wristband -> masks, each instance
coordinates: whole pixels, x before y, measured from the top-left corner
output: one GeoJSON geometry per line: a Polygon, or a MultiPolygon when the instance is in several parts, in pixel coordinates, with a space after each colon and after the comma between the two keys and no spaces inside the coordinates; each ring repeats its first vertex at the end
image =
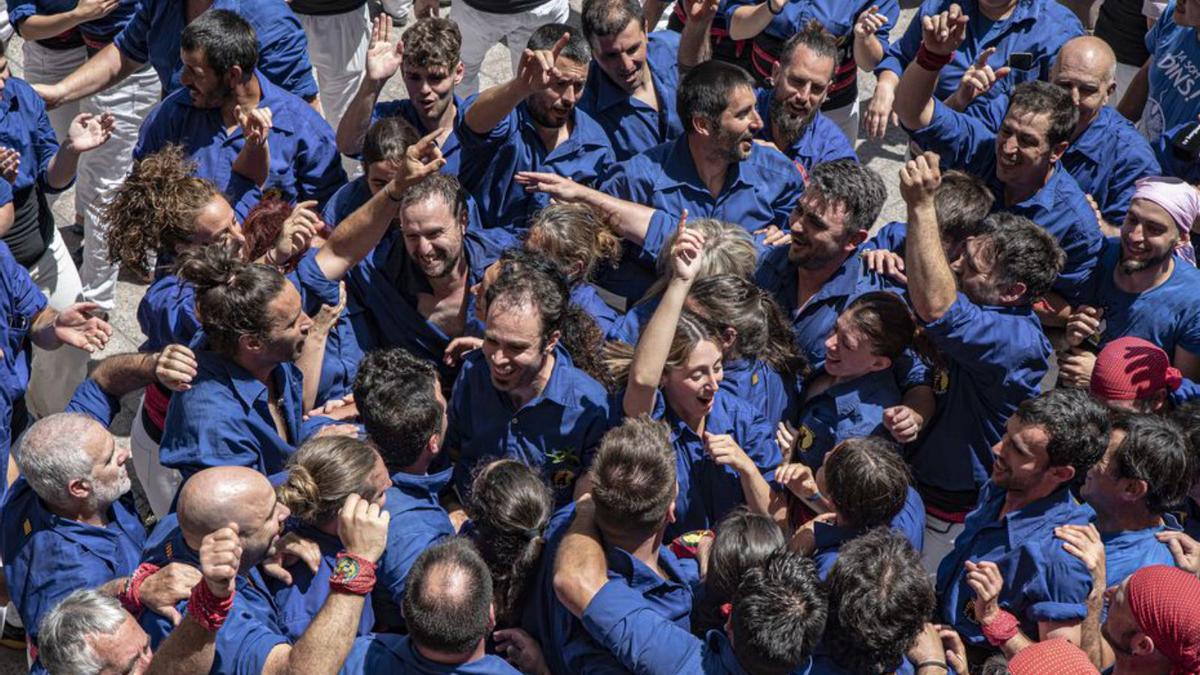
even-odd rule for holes
{"type": "Polygon", "coordinates": [[[991,622],[987,624],[980,623],[981,633],[993,647],[1000,647],[1019,633],[1019,625],[1015,616],[1004,610],[1000,610],[991,622]]]}
{"type": "Polygon", "coordinates": [[[948,664],[944,661],[934,659],[922,661],[916,665],[914,670],[918,672],[925,667],[937,667],[942,669],[949,673],[950,671],[948,664]]]}
{"type": "Polygon", "coordinates": [[[392,189],[391,188],[393,183],[389,183],[383,190],[388,199],[393,202],[398,203],[403,200],[403,194],[399,197],[395,197],[392,189]]]}
{"type": "Polygon", "coordinates": [[[144,581],[160,569],[157,565],[149,563],[142,563],[128,578],[124,588],[118,595],[118,599],[126,610],[136,618],[140,616],[144,608],[140,596],[140,588],[144,581]]]}
{"type": "Polygon", "coordinates": [[[236,590],[226,598],[219,598],[214,595],[206,582],[202,580],[193,587],[186,612],[193,620],[210,633],[214,633],[219,630],[227,618],[232,606],[236,590]]]}
{"type": "Polygon", "coordinates": [[[375,564],[357,555],[344,551],[338,554],[330,580],[330,591],[338,591],[361,595],[368,595],[372,590],[376,581],[376,568],[375,564]]]}
{"type": "Polygon", "coordinates": [[[766,0],[766,4],[770,13],[777,16],[783,12],[785,7],[787,3],[787,0],[784,0],[780,6],[779,11],[775,11],[772,6],[772,0],[766,0]]]}
{"type": "Polygon", "coordinates": [[[916,55],[916,61],[918,65],[927,70],[935,72],[939,71],[952,60],[953,54],[940,55],[929,51],[923,43],[920,46],[916,55]]]}

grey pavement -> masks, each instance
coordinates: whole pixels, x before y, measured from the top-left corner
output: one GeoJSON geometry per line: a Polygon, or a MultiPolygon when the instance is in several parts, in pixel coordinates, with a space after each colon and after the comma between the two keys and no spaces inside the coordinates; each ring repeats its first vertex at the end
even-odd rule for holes
{"type": "MultiPolygon", "coordinates": [[[[893,220],[904,220],[905,208],[898,191],[898,174],[906,152],[906,138],[900,130],[892,128],[882,142],[860,139],[857,150],[863,162],[882,176],[888,189],[888,199],[876,227],[893,220]]],[[[136,309],[147,287],[132,274],[122,273],[116,293],[116,306],[110,317],[114,334],[105,352],[93,358],[93,363],[106,355],[136,351],[143,338],[136,320],[136,309]]],[[[511,61],[506,47],[498,44],[489,51],[481,71],[481,89],[504,81],[512,76],[511,61]]],[[[138,398],[136,394],[125,398],[122,413],[110,428],[120,444],[127,445],[130,425],[138,398]]],[[[75,221],[74,194],[73,189],[62,194],[53,206],[58,227],[65,227],[75,221]]],[[[0,675],[15,675],[26,672],[23,654],[0,648],[0,675]]],[[[23,72],[21,38],[13,37],[8,48],[8,55],[14,74],[19,78],[23,72]]],[[[405,98],[406,93],[400,78],[394,78],[385,87],[381,100],[405,98]]],[[[916,4],[913,0],[906,0],[897,29],[891,34],[899,36],[912,18],[916,4]]],[[[873,90],[875,79],[872,74],[859,71],[860,95],[866,99],[873,90]]],[[[571,23],[577,26],[581,0],[571,0],[572,12],[571,23]]],[[[78,245],[78,237],[63,233],[70,246],[78,245]]],[[[865,99],[861,105],[865,115],[865,99]]]]}

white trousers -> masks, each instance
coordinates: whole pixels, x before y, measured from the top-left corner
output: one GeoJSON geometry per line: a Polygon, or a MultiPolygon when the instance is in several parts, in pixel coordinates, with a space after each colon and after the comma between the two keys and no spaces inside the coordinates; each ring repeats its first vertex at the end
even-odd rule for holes
{"type": "MultiPolygon", "coordinates": [[[[33,41],[24,41],[22,48],[24,64],[24,80],[31,84],[54,84],[62,80],[87,60],[87,54],[84,47],[68,50],[52,50],[33,41]]],[[[48,111],[48,116],[57,138],[61,142],[66,138],[70,123],[80,112],[80,102],[73,102],[48,111]]],[[[48,203],[53,205],[58,198],[58,193],[46,195],[48,203]]],[[[76,213],[82,212],[78,195],[76,201],[76,213]]]]}
{"type": "Polygon", "coordinates": [[[963,531],[964,527],[962,523],[951,523],[926,513],[926,524],[921,561],[931,578],[936,578],[938,568],[943,558],[953,550],[956,537],[963,531]]]}
{"type": "Polygon", "coordinates": [[[147,114],[160,101],[161,85],[155,70],[147,64],[117,85],[83,100],[80,106],[82,112],[99,115],[105,112],[111,113],[115,121],[114,133],[105,144],[81,156],[76,183],[76,207],[84,214],[84,237],[82,266],[79,271],[82,283],[84,300],[97,303],[104,310],[110,312],[114,309],[118,267],[108,261],[107,233],[108,225],[101,216],[102,207],[110,198],[115,189],[122,184],[132,165],[132,151],[136,143],[140,127],[147,114]]]}
{"type": "Polygon", "coordinates": [[[360,10],[333,15],[296,15],[305,31],[309,46],[309,56],[313,65],[320,92],[320,101],[326,120],[335,129],[354,95],[366,66],[366,57],[370,36],[370,20],[368,8],[365,4],[360,10]]]}
{"type": "MultiPolygon", "coordinates": [[[[77,386],[86,378],[89,353],[66,345],[52,351],[43,350],[33,344],[30,384],[26,396],[29,411],[37,418],[64,411],[77,386]]],[[[81,296],[81,284],[79,275],[60,234],[55,230],[53,240],[45,252],[29,269],[33,281],[47,298],[50,307],[60,311],[79,301],[81,296]]]]}
{"type": "Polygon", "coordinates": [[[462,34],[461,57],[465,72],[463,81],[456,89],[457,93],[464,98],[478,92],[480,87],[479,74],[486,52],[504,38],[510,51],[513,73],[517,71],[521,56],[532,33],[541,26],[550,23],[562,23],[567,21],[570,11],[568,0],[551,0],[528,11],[514,14],[497,14],[482,12],[471,7],[461,0],[457,0],[451,4],[450,18],[457,23],[462,34]]]}
{"type": "Polygon", "coordinates": [[[132,423],[130,435],[131,456],[136,474],[154,514],[160,519],[167,515],[177,490],[181,482],[181,477],[178,471],[161,465],[159,458],[159,445],[145,430],[143,418],[143,400],[139,400],[137,411],[132,423]]]}
{"type": "Polygon", "coordinates": [[[822,111],[825,116],[838,125],[849,141],[852,148],[856,147],[860,121],[860,100],[856,97],[850,104],[828,111],[822,111]]]}

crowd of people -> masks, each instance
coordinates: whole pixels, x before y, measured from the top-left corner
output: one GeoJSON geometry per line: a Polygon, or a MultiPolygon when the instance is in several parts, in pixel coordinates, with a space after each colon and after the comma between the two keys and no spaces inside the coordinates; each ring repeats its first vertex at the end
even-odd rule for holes
{"type": "Polygon", "coordinates": [[[60,675],[135,673],[794,674],[1200,674],[1200,277],[1190,237],[1200,212],[1200,0],[925,0],[904,28],[897,0],[588,0],[574,19],[566,0],[416,0],[410,9],[346,0],[7,0],[8,20],[22,39],[24,80],[0,56],[0,465],[3,644],[21,649],[31,671],[60,675]],[[145,339],[136,353],[109,354],[119,270],[148,282],[135,317],[145,339]],[[910,141],[895,193],[857,151],[896,128],[910,141]],[[481,89],[483,55],[501,41],[511,54],[512,78],[481,89]],[[53,201],[73,184],[77,223],[55,223],[53,201]],[[138,401],[128,441],[109,431],[125,399],[138,401]],[[82,228],[78,265],[57,226],[82,228]],[[890,198],[907,213],[903,222],[877,223],[890,198]],[[408,96],[386,101],[385,86],[399,76],[408,96]]]}

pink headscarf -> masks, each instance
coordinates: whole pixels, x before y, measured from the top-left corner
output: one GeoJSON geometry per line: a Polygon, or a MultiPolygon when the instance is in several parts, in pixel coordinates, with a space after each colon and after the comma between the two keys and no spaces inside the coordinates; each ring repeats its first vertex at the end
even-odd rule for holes
{"type": "Polygon", "coordinates": [[[1175,222],[1181,233],[1180,241],[1177,247],[1178,253],[1194,265],[1196,261],[1195,253],[1190,241],[1190,232],[1193,224],[1200,215],[1200,191],[1191,185],[1177,178],[1163,177],[1149,177],[1137,181],[1132,199],[1145,199],[1165,209],[1175,222]]]}

